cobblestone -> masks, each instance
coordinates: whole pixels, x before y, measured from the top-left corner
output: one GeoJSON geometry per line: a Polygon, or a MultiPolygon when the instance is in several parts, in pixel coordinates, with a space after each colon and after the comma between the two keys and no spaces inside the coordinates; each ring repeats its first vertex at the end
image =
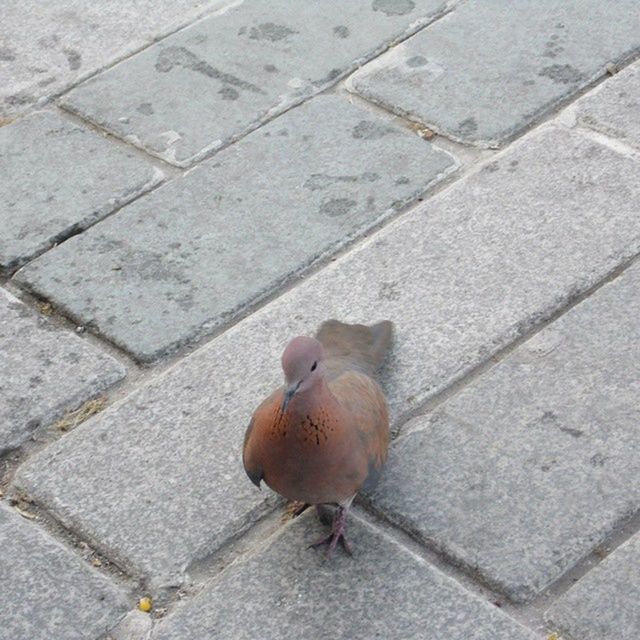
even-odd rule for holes
{"type": "Polygon", "coordinates": [[[115,147],[100,135],[69,123],[54,113],[42,112],[0,129],[0,215],[0,270],[11,271],[66,237],[87,227],[160,182],[163,176],[161,172],[133,154],[115,147]]]}
{"type": "Polygon", "coordinates": [[[37,0],[3,2],[2,20],[0,24],[0,117],[15,115],[45,100],[150,42],[162,33],[168,33],[202,13],[206,8],[219,2],[196,0],[138,0],[134,3],[123,0],[110,0],[107,11],[101,4],[79,3],[75,0],[52,0],[44,3],[37,0]]]}
{"type": "Polygon", "coordinates": [[[607,82],[602,84],[597,90],[587,95],[577,103],[577,110],[579,121],[601,132],[624,141],[640,149],[640,63],[635,63],[607,82]]]}
{"type": "Polygon", "coordinates": [[[188,174],[120,211],[117,215],[28,265],[17,278],[84,323],[93,327],[143,361],[153,361],[210,332],[321,257],[331,253],[417,198],[456,167],[452,158],[410,132],[399,128],[338,96],[321,97],[279,118],[188,174]]]}
{"type": "Polygon", "coordinates": [[[204,637],[251,639],[258,637],[280,637],[285,629],[288,636],[305,639],[329,637],[367,640],[376,637],[392,639],[405,638],[463,640],[533,640],[533,635],[503,614],[494,606],[464,591],[459,585],[368,525],[352,516],[350,533],[356,552],[355,558],[335,557],[332,563],[326,563],[320,551],[310,550],[304,542],[315,539],[323,532],[313,516],[303,516],[302,521],[290,525],[267,549],[244,562],[233,565],[193,600],[184,606],[159,627],[153,640],[180,640],[184,638],[204,637]]]}
{"type": "Polygon", "coordinates": [[[407,424],[395,446],[384,478],[371,498],[378,509],[489,582],[516,601],[528,601],[594,549],[627,518],[640,508],[640,437],[637,426],[640,415],[637,401],[640,387],[640,267],[636,266],[529,340],[505,360],[435,412],[407,424]]]}
{"type": "Polygon", "coordinates": [[[278,357],[286,341],[298,333],[310,333],[329,314],[354,322],[390,318],[397,324],[397,334],[384,380],[394,416],[400,416],[448,385],[598,281],[640,249],[633,196],[640,177],[640,164],[576,133],[549,127],[517,144],[485,168],[394,223],[359,248],[235,326],[97,418],[28,461],[18,474],[18,485],[121,563],[162,583],[181,582],[190,563],[216,550],[266,510],[265,497],[247,482],[239,458],[244,429],[258,399],[280,382],[278,357]],[[147,496],[140,500],[140,486],[148,487],[147,496]],[[65,472],[72,465],[74,476],[65,472]]]}
{"type": "Polygon", "coordinates": [[[560,629],[569,638],[578,638],[582,640],[636,640],[640,629],[640,585],[637,579],[637,569],[640,564],[640,535],[636,535],[619,548],[599,566],[581,580],[556,602],[547,614],[550,625],[560,629]]]}
{"type": "Polygon", "coordinates": [[[472,0],[458,6],[453,12],[359,71],[353,81],[353,88],[364,96],[462,142],[491,147],[500,145],[519,134],[531,124],[603,75],[607,64],[626,60],[639,52],[637,10],[636,0],[627,0],[606,5],[596,0],[575,0],[559,3],[554,0],[543,0],[514,9],[511,4],[499,1],[472,0]]]}
{"type": "Polygon", "coordinates": [[[109,580],[92,569],[73,553],[0,503],[0,547],[2,551],[2,568],[0,573],[4,587],[0,591],[0,609],[3,613],[0,629],[0,640],[93,640],[113,626],[125,613],[127,604],[126,593],[109,580]]]}
{"type": "Polygon", "coordinates": [[[3,289],[0,289],[0,416],[0,453],[17,447],[40,429],[49,425],[67,409],[74,409],[87,400],[94,397],[125,376],[126,370],[117,362],[80,339],[57,328],[49,321],[35,315],[22,303],[3,289]]]}
{"type": "Polygon", "coordinates": [[[384,49],[395,40],[425,24],[444,9],[442,0],[383,1],[359,0],[297,3],[295,11],[288,0],[255,0],[237,4],[223,14],[206,19],[150,48],[72,91],[63,101],[66,107],[165,160],[179,166],[187,166],[254,128],[266,118],[282,112],[326,87],[384,49]]]}

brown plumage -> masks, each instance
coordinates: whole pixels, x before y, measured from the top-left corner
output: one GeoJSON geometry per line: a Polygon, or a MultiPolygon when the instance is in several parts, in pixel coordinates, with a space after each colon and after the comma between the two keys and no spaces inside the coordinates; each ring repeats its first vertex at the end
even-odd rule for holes
{"type": "Polygon", "coordinates": [[[338,507],[331,534],[328,538],[319,542],[330,542],[328,554],[332,553],[339,539],[350,552],[344,536],[346,513],[356,493],[363,487],[370,488],[375,484],[386,459],[389,440],[389,424],[387,406],[381,389],[374,377],[391,342],[392,324],[386,321],[370,326],[345,324],[333,319],[322,323],[315,338],[297,337],[288,344],[282,356],[285,384],[263,401],[255,411],[245,435],[243,454],[244,467],[250,479],[259,487],[262,480],[285,498],[313,504],[336,503],[338,507]]]}

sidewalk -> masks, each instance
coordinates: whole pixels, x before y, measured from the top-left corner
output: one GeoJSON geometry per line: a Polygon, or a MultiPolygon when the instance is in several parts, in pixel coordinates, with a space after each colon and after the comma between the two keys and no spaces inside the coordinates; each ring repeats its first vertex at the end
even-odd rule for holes
{"type": "Polygon", "coordinates": [[[54,0],[43,10],[38,3],[10,3],[0,27],[0,573],[11,588],[0,590],[0,639],[175,640],[202,638],[414,638],[460,640],[637,640],[640,635],[640,60],[640,16],[636,0],[523,3],[517,11],[507,3],[475,0],[234,1],[110,2],[81,14],[70,0],[54,0]],[[395,436],[379,487],[358,499],[349,522],[354,558],[338,553],[330,563],[306,544],[323,529],[311,512],[286,522],[281,500],[247,481],[239,458],[244,431],[255,404],[280,382],[279,355],[291,336],[311,333],[328,316],[357,323],[393,319],[397,335],[383,374],[395,436]],[[150,614],[136,608],[142,595],[154,599],[150,614]]]}

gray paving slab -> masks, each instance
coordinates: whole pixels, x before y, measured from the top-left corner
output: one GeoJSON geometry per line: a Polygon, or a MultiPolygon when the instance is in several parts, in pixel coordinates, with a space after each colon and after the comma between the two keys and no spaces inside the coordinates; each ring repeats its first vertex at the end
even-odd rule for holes
{"type": "Polygon", "coordinates": [[[533,640],[533,634],[508,617],[493,605],[464,590],[460,585],[369,525],[352,516],[350,532],[356,550],[354,559],[338,553],[330,564],[325,561],[322,552],[307,548],[306,541],[317,539],[325,530],[310,516],[303,516],[301,521],[288,526],[267,549],[244,562],[236,563],[160,625],[153,640],[179,640],[186,638],[252,639],[257,637],[336,638],[368,639],[373,638],[399,639],[404,638],[466,640],[533,640]]]}
{"type": "Polygon", "coordinates": [[[561,631],[564,638],[579,640],[636,640],[640,633],[640,584],[638,580],[638,567],[640,567],[640,535],[636,535],[619,548],[600,565],[586,575],[554,604],[545,616],[552,627],[561,631]]]}
{"type": "Polygon", "coordinates": [[[451,157],[409,131],[396,127],[339,96],[323,96],[286,114],[181,178],[120,211],[117,215],[41,257],[18,274],[18,280],[53,301],[83,324],[93,327],[143,361],[153,361],[206,334],[310,264],[338,248],[422,195],[425,190],[457,166],[451,157]]]}
{"type": "Polygon", "coordinates": [[[42,101],[154,40],[158,36],[168,33],[198,17],[209,7],[222,4],[216,1],[192,0],[138,0],[134,3],[123,0],[109,0],[108,5],[104,3],[80,3],[75,0],[49,0],[43,3],[38,0],[5,0],[2,4],[2,20],[0,24],[0,116],[14,115],[42,101]]]}
{"type": "Polygon", "coordinates": [[[596,130],[620,139],[640,149],[640,63],[635,63],[602,84],[596,89],[588,94],[577,103],[578,121],[596,130]]]}
{"type": "Polygon", "coordinates": [[[0,271],[12,271],[70,234],[85,228],[162,181],[162,172],[131,152],[127,152],[98,134],[68,122],[53,112],[41,112],[9,125],[0,128],[0,265],[0,271]]]}
{"type": "Polygon", "coordinates": [[[125,376],[126,371],[119,363],[78,337],[54,326],[49,321],[37,316],[4,289],[0,289],[0,416],[0,454],[18,446],[42,427],[48,425],[68,409],[74,409],[87,400],[94,397],[125,376]]]}
{"type": "Polygon", "coordinates": [[[640,509],[640,443],[638,398],[640,389],[640,266],[635,266],[517,349],[513,354],[433,413],[409,422],[395,445],[383,481],[370,497],[376,508],[446,553],[516,601],[528,601],[599,545],[620,523],[640,509]]]}
{"type": "Polygon", "coordinates": [[[497,146],[519,134],[529,125],[605,74],[607,63],[627,60],[640,51],[640,20],[636,0],[626,0],[606,4],[596,0],[546,0],[514,6],[499,0],[471,0],[456,7],[453,12],[359,71],[352,80],[352,87],[362,95],[397,112],[419,121],[453,139],[485,147],[497,146]]]}
{"type": "Polygon", "coordinates": [[[259,492],[246,479],[239,455],[245,427],[259,400],[281,382],[279,358],[284,345],[294,335],[313,332],[320,321],[332,315],[352,322],[391,318],[397,325],[396,337],[384,377],[393,417],[398,418],[447,386],[590,287],[640,249],[636,192],[640,177],[640,163],[583,137],[580,133],[547,127],[521,140],[479,172],[464,179],[391,225],[345,256],[241,322],[140,389],[30,459],[19,471],[15,484],[135,574],[149,575],[157,584],[181,582],[191,562],[213,552],[267,508],[268,491],[259,492]]]}
{"type": "Polygon", "coordinates": [[[127,608],[125,591],[97,572],[72,552],[50,537],[33,523],[27,521],[5,506],[0,505],[0,545],[2,552],[0,571],[3,587],[0,591],[0,610],[3,614],[0,629],[0,640],[93,640],[110,629],[124,614],[127,608]]]}
{"type": "Polygon", "coordinates": [[[391,43],[423,26],[444,10],[444,0],[359,0],[291,3],[287,0],[255,0],[237,3],[226,12],[206,19],[183,31],[168,38],[77,88],[63,99],[65,107],[173,164],[187,166],[257,126],[264,119],[282,112],[328,86],[387,48],[391,43]]]}

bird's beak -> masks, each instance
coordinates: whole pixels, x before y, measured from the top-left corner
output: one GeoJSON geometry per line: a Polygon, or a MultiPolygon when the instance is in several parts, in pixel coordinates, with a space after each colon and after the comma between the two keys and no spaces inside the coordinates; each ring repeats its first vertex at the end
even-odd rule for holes
{"type": "Polygon", "coordinates": [[[281,408],[281,413],[285,412],[291,399],[297,391],[301,383],[301,381],[291,385],[286,389],[284,393],[283,400],[281,408]]]}

